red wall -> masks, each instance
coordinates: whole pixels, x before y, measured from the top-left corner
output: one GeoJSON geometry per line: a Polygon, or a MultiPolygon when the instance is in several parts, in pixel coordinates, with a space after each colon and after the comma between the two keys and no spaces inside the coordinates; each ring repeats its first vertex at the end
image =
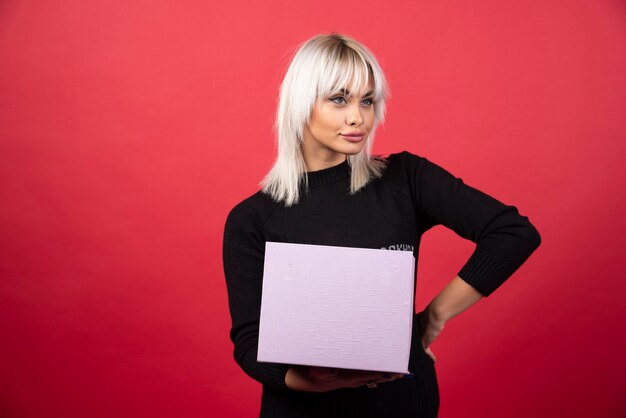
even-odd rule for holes
{"type": "MultiPolygon", "coordinates": [[[[614,417],[626,415],[624,264],[624,202],[626,109],[626,4],[622,1],[468,1],[383,3],[372,1],[261,2],[149,1],[111,2],[3,0],[0,9],[0,415],[4,417],[253,417],[258,415],[260,385],[247,377],[232,360],[226,290],[220,261],[224,218],[232,206],[253,192],[273,160],[272,124],[278,86],[293,47],[316,33],[338,30],[365,42],[380,59],[392,90],[386,126],[379,132],[376,153],[408,150],[434,160],[475,187],[519,208],[541,231],[543,244],[500,290],[450,322],[434,345],[439,375],[442,417],[614,417]]],[[[418,308],[422,308],[456,274],[475,246],[441,226],[425,234],[419,265],[418,308]]]]}

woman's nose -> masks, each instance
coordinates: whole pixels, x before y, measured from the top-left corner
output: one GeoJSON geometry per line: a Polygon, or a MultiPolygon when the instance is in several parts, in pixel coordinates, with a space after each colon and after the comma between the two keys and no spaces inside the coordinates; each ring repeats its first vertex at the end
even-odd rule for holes
{"type": "Polygon", "coordinates": [[[354,106],[350,106],[350,110],[347,116],[347,123],[350,125],[359,125],[362,123],[363,119],[361,113],[361,111],[358,105],[354,106]]]}

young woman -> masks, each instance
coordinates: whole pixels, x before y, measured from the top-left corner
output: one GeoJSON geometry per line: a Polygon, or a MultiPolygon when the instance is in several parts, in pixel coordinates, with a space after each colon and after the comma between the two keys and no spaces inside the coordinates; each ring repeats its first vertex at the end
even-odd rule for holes
{"type": "Polygon", "coordinates": [[[446,322],[492,292],[511,276],[540,244],[541,238],[535,227],[511,205],[507,205],[472,187],[428,159],[406,151],[383,157],[370,155],[376,129],[383,121],[388,93],[384,75],[375,57],[365,46],[348,37],[335,33],[315,36],[301,45],[294,56],[282,83],[276,121],[278,152],[274,165],[261,183],[262,189],[234,207],[226,220],[223,245],[223,257],[232,321],[230,336],[234,344],[234,359],[248,375],[263,385],[260,417],[437,417],[439,397],[434,355],[429,347],[443,329],[446,322]],[[388,373],[256,362],[265,241],[412,251],[417,261],[420,238],[431,227],[441,224],[477,244],[474,252],[455,277],[415,318],[409,365],[410,377],[388,373]]]}

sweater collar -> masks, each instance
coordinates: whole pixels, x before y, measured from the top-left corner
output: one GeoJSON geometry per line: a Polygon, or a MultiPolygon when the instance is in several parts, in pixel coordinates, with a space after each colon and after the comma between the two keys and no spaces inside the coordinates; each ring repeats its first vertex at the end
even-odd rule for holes
{"type": "Polygon", "coordinates": [[[335,182],[350,177],[351,172],[347,157],[345,161],[337,165],[324,169],[310,172],[306,172],[308,180],[309,187],[314,187],[335,182]]]}

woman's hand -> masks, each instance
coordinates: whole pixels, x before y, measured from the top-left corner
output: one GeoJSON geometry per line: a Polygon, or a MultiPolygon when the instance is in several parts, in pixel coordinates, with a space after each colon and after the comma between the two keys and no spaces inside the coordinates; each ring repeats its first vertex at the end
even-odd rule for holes
{"type": "Polygon", "coordinates": [[[431,315],[428,309],[418,313],[416,316],[421,337],[421,343],[425,351],[435,363],[436,359],[430,347],[430,346],[440,334],[444,327],[445,323],[446,322],[436,319],[434,315],[431,315]]]}
{"type": "Polygon", "coordinates": [[[294,390],[314,392],[323,392],[336,389],[345,388],[356,388],[361,386],[386,383],[403,377],[403,373],[389,373],[358,370],[330,368],[324,367],[294,365],[289,368],[285,377],[285,382],[288,387],[294,390]]]}
{"type": "Polygon", "coordinates": [[[478,301],[484,297],[481,293],[457,275],[428,305],[424,311],[418,313],[419,328],[423,346],[426,353],[435,361],[435,357],[429,347],[439,335],[443,329],[446,322],[467,309],[478,301]]]}

